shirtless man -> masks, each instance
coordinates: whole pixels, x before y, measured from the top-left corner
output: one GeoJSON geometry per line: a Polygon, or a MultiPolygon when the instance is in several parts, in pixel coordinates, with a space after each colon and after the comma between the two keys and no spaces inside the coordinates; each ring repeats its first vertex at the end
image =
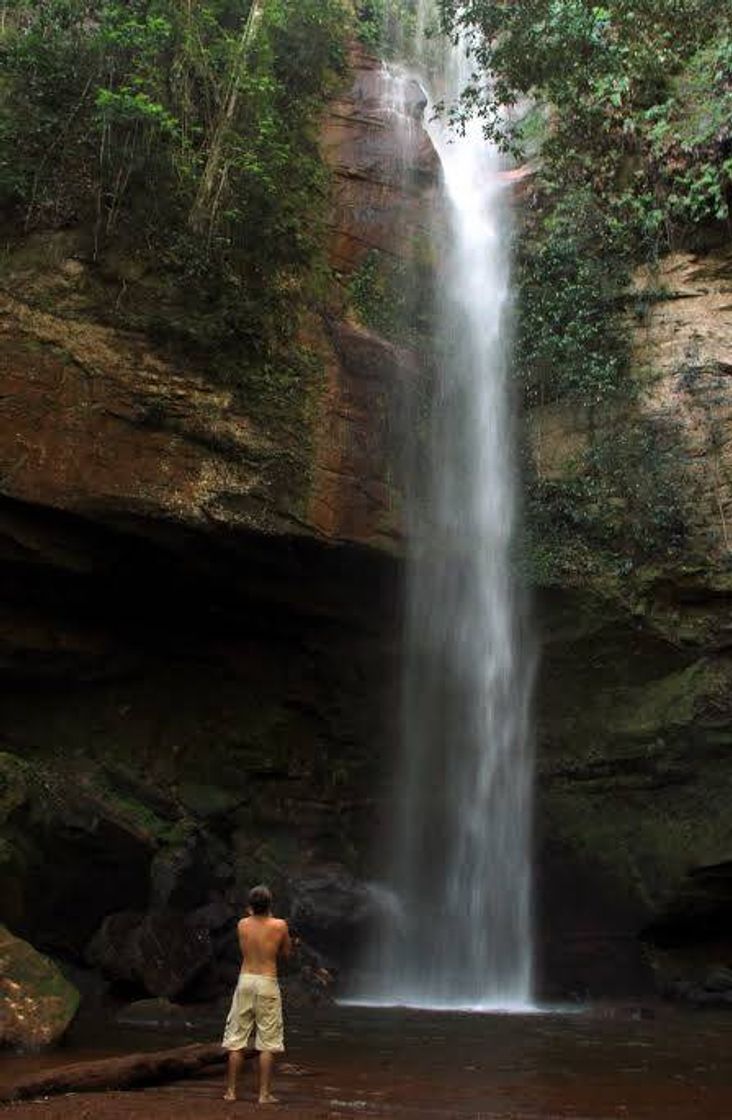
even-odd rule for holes
{"type": "Polygon", "coordinates": [[[253,887],[249,894],[249,915],[238,922],[237,932],[243,960],[242,967],[227,1021],[222,1046],[229,1051],[227,1088],[224,1099],[235,1102],[238,1076],[244,1059],[244,1051],[252,1045],[259,1053],[260,1082],[259,1087],[259,1104],[277,1103],[270,1091],[275,1054],[284,1051],[281,998],[277,976],[278,956],[287,960],[293,949],[286,921],[272,916],[272,896],[267,886],[253,887]]]}

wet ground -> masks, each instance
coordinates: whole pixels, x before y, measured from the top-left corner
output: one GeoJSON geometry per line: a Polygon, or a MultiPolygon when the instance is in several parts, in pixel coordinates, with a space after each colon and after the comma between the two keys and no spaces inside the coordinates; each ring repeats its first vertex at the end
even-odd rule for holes
{"type": "MultiPolygon", "coordinates": [[[[489,1015],[373,1010],[350,1008],[331,1009],[289,1023],[288,1052],[282,1063],[276,1088],[282,1104],[264,1110],[253,1105],[254,1076],[248,1062],[239,1104],[226,1106],[221,1099],[222,1069],[168,1088],[94,1096],[78,1095],[0,1108],[9,1120],[141,1120],[206,1120],[271,1112],[305,1120],[354,1116],[433,1120],[448,1117],[488,1120],[570,1120],[732,1120],[732,1014],[684,1011],[662,1006],[654,1009],[608,1008],[569,1014],[489,1015]]],[[[1,1058],[0,1083],[25,1072],[105,1053],[159,1048],[185,1041],[211,1041],[211,1032],[199,1031],[184,1037],[137,1031],[81,1044],[44,1058],[1,1058]]]]}

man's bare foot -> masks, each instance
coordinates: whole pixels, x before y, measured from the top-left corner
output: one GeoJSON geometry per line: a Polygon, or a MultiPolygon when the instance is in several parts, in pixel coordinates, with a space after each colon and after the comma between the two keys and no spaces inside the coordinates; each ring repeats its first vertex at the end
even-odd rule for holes
{"type": "Polygon", "coordinates": [[[233,1090],[228,1089],[226,1092],[223,1099],[227,1102],[235,1102],[237,1099],[236,1095],[233,1090]]]}
{"type": "Polygon", "coordinates": [[[270,1094],[266,1094],[264,1095],[260,1095],[258,1104],[274,1104],[279,1103],[279,1099],[270,1094]]]}

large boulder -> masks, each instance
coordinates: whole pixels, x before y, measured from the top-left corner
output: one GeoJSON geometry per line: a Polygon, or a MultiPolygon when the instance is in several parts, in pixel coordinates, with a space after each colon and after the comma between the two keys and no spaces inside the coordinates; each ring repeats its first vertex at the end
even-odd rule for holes
{"type": "Polygon", "coordinates": [[[163,846],[152,859],[150,870],[150,909],[154,911],[169,909],[187,911],[206,902],[212,877],[205,846],[197,832],[191,831],[180,844],[163,846]]]}
{"type": "Polygon", "coordinates": [[[38,952],[28,943],[12,935],[5,926],[0,925],[0,1045],[28,1048],[36,1048],[54,1043],[63,1035],[77,1012],[80,997],[75,987],[67,981],[53,962],[38,952]]]}
{"type": "Polygon", "coordinates": [[[732,1004],[732,859],[728,858],[711,865],[692,867],[644,931],[646,951],[653,967],[659,989],[669,996],[701,1004],[732,1004]]]}
{"type": "Polygon", "coordinates": [[[316,870],[293,883],[290,916],[293,931],[323,958],[322,964],[338,967],[350,964],[358,947],[362,943],[369,927],[376,920],[376,902],[368,886],[351,875],[345,868],[329,867],[316,870]]]}
{"type": "Polygon", "coordinates": [[[23,876],[24,862],[15,837],[12,822],[28,800],[28,771],[21,759],[0,750],[0,920],[16,926],[22,921],[24,906],[23,876]]]}
{"type": "Polygon", "coordinates": [[[162,911],[143,915],[132,912],[115,913],[107,917],[87,948],[87,961],[100,969],[108,979],[138,987],[152,996],[172,999],[181,994],[212,960],[212,945],[209,929],[174,911],[162,911]]]}
{"type": "Polygon", "coordinates": [[[23,805],[27,798],[27,779],[28,775],[27,766],[18,758],[2,750],[0,754],[0,823],[4,823],[23,805]]]}

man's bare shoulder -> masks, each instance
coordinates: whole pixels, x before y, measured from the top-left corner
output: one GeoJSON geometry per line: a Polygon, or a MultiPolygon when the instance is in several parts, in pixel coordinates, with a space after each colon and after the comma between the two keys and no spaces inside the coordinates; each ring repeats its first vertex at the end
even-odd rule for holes
{"type": "MultiPolygon", "coordinates": [[[[287,929],[287,921],[282,919],[271,916],[265,918],[267,924],[270,928],[287,929]]],[[[239,920],[238,925],[239,928],[261,924],[262,916],[256,919],[251,915],[246,915],[239,920]]]]}

